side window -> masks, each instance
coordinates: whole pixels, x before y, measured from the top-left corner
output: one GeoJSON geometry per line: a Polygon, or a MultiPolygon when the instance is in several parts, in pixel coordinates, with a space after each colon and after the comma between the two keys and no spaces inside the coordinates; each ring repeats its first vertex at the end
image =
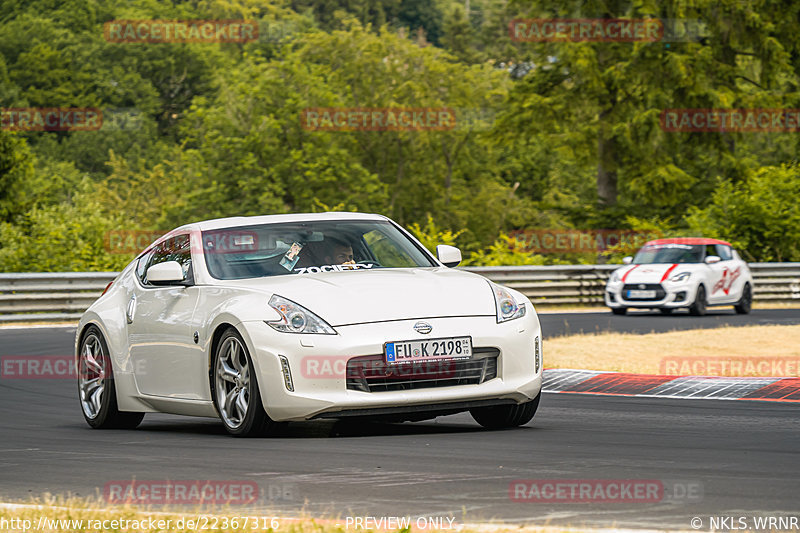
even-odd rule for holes
{"type": "Polygon", "coordinates": [[[170,261],[176,261],[182,265],[185,280],[190,283],[193,283],[193,278],[191,258],[190,236],[186,234],[171,237],[159,243],[149,252],[142,257],[137,268],[137,275],[139,275],[142,283],[147,284],[146,273],[147,269],[159,263],[170,261]],[[146,261],[144,269],[141,265],[146,261]]]}
{"type": "Polygon", "coordinates": [[[704,259],[710,256],[717,255],[718,255],[715,245],[706,245],[706,250],[704,259]]]}
{"type": "Polygon", "coordinates": [[[153,254],[155,249],[153,248],[145,253],[139,258],[136,269],[136,275],[141,283],[145,284],[145,274],[147,266],[153,254]]]}
{"type": "Polygon", "coordinates": [[[716,255],[720,256],[722,261],[725,261],[733,259],[733,256],[730,247],[725,245],[716,245],[716,251],[717,251],[716,255]]]}
{"type": "Polygon", "coordinates": [[[375,230],[367,232],[363,236],[363,240],[379,264],[384,265],[391,265],[394,267],[412,267],[416,265],[411,257],[398,247],[397,243],[385,235],[379,230],[375,230]]]}

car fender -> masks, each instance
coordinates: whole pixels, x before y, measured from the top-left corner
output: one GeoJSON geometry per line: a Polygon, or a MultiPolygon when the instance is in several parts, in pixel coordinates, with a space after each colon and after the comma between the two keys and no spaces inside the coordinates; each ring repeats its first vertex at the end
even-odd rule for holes
{"type": "Polygon", "coordinates": [[[131,365],[127,334],[127,325],[125,317],[125,310],[127,303],[124,289],[112,286],[111,290],[93,303],[81,318],[76,331],[74,352],[77,358],[80,339],[89,325],[94,325],[99,328],[105,340],[114,373],[132,373],[133,369],[131,365]]]}
{"type": "Polygon", "coordinates": [[[237,329],[244,339],[253,360],[254,346],[241,323],[251,321],[263,321],[280,320],[280,315],[268,305],[270,294],[264,291],[252,290],[243,290],[239,288],[210,287],[206,290],[201,292],[196,311],[195,322],[198,328],[198,335],[203,341],[203,349],[206,354],[207,364],[211,367],[214,355],[213,338],[216,331],[224,324],[228,324],[237,329]]]}

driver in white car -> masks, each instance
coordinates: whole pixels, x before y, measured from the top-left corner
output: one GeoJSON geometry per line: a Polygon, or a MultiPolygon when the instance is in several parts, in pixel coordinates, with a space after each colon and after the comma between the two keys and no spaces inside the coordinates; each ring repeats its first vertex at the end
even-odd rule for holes
{"type": "Polygon", "coordinates": [[[350,265],[355,264],[353,248],[350,244],[333,238],[328,237],[325,241],[327,245],[327,250],[324,257],[324,264],[350,265]]]}

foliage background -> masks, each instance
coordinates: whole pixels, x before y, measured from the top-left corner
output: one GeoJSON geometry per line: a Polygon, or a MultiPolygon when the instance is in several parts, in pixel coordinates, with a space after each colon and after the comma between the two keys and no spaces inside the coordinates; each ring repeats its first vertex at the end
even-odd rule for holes
{"type": "Polygon", "coordinates": [[[540,264],[605,260],[592,254],[540,255],[526,253],[506,234],[520,228],[594,228],[656,230],[668,236],[704,235],[732,240],[750,261],[800,261],[798,135],[790,133],[667,133],[658,124],[664,108],[800,108],[800,34],[796,30],[800,4],[776,0],[616,0],[551,2],[502,0],[203,0],[197,1],[121,0],[5,0],[0,6],[0,107],[100,107],[106,114],[104,128],[94,132],[13,132],[0,128],[0,271],[112,270],[124,266],[133,256],[110,252],[105,243],[109,231],[167,230],[187,222],[221,216],[336,210],[372,211],[387,214],[419,235],[427,246],[450,242],[464,249],[466,264],[540,264]],[[509,20],[525,18],[656,18],[696,22],[693,33],[655,43],[515,43],[508,34],[509,20]],[[319,132],[302,129],[299,117],[302,108],[333,107],[451,107],[472,118],[451,131],[319,132]],[[260,40],[249,43],[109,43],[103,39],[103,23],[114,19],[250,19],[260,21],[260,40]]]}

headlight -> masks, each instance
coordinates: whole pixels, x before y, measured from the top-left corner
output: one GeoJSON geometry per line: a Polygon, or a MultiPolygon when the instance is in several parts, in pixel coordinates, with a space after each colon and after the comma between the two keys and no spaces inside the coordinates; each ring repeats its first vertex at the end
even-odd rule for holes
{"type": "Polygon", "coordinates": [[[675,275],[670,278],[670,281],[675,282],[681,282],[686,280],[690,278],[691,273],[689,272],[682,272],[675,275]]]}
{"type": "Polygon", "coordinates": [[[620,279],[619,275],[617,271],[613,271],[609,278],[609,283],[615,283],[620,281],[620,279]]]}
{"type": "Polygon", "coordinates": [[[335,330],[322,319],[303,307],[287,299],[277,295],[273,295],[268,304],[282,316],[281,320],[277,321],[266,321],[272,328],[278,331],[292,333],[330,334],[333,335],[337,334],[335,330]]]}
{"type": "Polygon", "coordinates": [[[510,292],[502,287],[490,282],[493,292],[496,304],[497,322],[499,323],[525,316],[526,312],[525,304],[517,304],[510,292]]]}

